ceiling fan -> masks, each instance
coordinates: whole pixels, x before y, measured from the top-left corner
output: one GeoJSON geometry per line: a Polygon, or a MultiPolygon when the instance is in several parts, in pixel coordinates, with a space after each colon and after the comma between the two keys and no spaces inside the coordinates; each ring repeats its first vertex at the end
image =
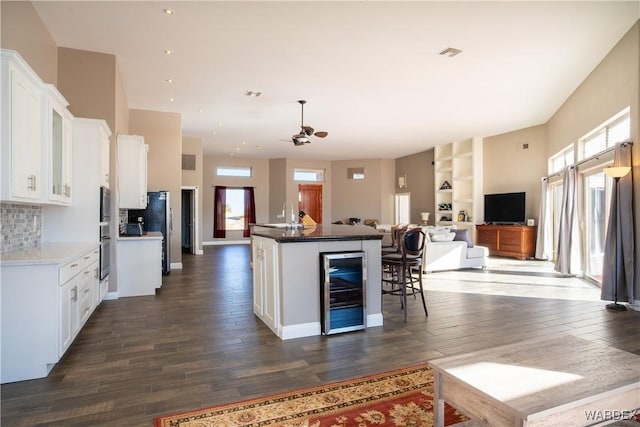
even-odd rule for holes
{"type": "Polygon", "coordinates": [[[304,105],[306,104],[306,100],[299,100],[298,102],[301,106],[302,111],[301,116],[301,130],[298,134],[292,135],[292,141],[295,146],[300,146],[311,142],[309,138],[312,135],[321,138],[328,136],[328,132],[322,131],[315,132],[314,128],[304,125],[304,105]]]}

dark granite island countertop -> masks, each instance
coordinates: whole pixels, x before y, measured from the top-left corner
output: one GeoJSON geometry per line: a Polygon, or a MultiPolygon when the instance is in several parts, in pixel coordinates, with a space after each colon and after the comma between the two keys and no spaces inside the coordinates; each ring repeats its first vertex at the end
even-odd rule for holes
{"type": "Polygon", "coordinates": [[[302,228],[276,228],[272,226],[256,224],[252,226],[251,234],[254,235],[270,238],[280,243],[288,243],[318,241],[338,241],[361,240],[382,240],[384,234],[379,231],[368,226],[355,225],[319,224],[315,226],[302,228]]]}

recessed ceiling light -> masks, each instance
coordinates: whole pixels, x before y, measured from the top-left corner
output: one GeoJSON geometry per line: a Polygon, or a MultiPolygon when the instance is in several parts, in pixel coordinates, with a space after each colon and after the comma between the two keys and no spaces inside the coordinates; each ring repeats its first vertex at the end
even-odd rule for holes
{"type": "Polygon", "coordinates": [[[264,145],[256,145],[255,148],[260,149],[264,148],[264,145]]]}
{"type": "Polygon", "coordinates": [[[173,80],[170,78],[169,78],[165,80],[167,81],[165,82],[169,83],[173,83],[173,80]]]}
{"type": "Polygon", "coordinates": [[[236,151],[240,151],[240,147],[238,147],[237,146],[236,151]]]}
{"type": "Polygon", "coordinates": [[[172,96],[170,99],[170,102],[174,102],[174,98],[172,96]]]}
{"type": "Polygon", "coordinates": [[[248,96],[253,97],[257,97],[261,96],[262,92],[258,91],[254,91],[249,90],[245,91],[245,95],[248,96]]]}
{"type": "Polygon", "coordinates": [[[201,109],[196,110],[200,113],[201,113],[204,111],[201,109]]]}
{"type": "Polygon", "coordinates": [[[446,49],[440,52],[439,51],[439,55],[445,55],[449,57],[453,57],[457,55],[462,52],[462,50],[455,48],[450,47],[446,49]]]}
{"type": "Polygon", "coordinates": [[[216,135],[216,131],[212,131],[212,135],[216,135]]]}
{"type": "Polygon", "coordinates": [[[168,15],[172,15],[176,12],[173,9],[167,8],[163,10],[164,13],[168,15]]]}
{"type": "Polygon", "coordinates": [[[175,52],[173,50],[167,49],[163,51],[165,52],[164,53],[167,55],[171,55],[175,52]]]}

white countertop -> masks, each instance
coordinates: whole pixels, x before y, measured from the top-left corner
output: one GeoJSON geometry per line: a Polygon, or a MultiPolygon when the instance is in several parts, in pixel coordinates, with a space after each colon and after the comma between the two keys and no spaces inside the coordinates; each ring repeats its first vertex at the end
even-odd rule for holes
{"type": "Polygon", "coordinates": [[[38,265],[53,264],[63,264],[72,260],[85,253],[98,248],[99,242],[61,242],[43,243],[35,247],[7,252],[1,255],[0,266],[38,265]]]}
{"type": "Polygon", "coordinates": [[[118,241],[124,241],[147,240],[162,240],[163,236],[161,232],[147,232],[141,236],[131,235],[119,235],[117,238],[118,241]]]}

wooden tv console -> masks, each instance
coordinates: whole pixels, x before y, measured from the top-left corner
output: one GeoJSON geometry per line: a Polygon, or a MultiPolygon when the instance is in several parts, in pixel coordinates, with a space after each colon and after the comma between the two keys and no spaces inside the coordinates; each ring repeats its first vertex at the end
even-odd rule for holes
{"type": "Polygon", "coordinates": [[[496,255],[519,258],[523,260],[535,257],[536,230],[536,226],[516,225],[476,225],[477,233],[476,239],[478,245],[484,246],[488,247],[490,255],[496,255]]]}

